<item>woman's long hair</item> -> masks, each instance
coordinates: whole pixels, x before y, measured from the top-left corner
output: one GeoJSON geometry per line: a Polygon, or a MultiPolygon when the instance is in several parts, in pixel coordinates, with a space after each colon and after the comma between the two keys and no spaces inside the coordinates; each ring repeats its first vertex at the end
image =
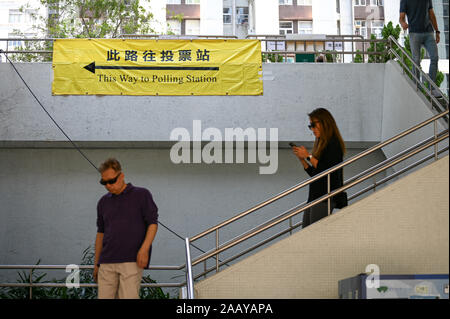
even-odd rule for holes
{"type": "Polygon", "coordinates": [[[324,149],[328,144],[333,135],[337,138],[340,144],[343,155],[346,151],[345,144],[335,121],[333,117],[329,111],[324,108],[318,108],[309,113],[308,115],[312,121],[317,121],[321,123],[321,128],[320,137],[316,138],[313,149],[312,153],[315,158],[320,159],[321,154],[324,149]]]}

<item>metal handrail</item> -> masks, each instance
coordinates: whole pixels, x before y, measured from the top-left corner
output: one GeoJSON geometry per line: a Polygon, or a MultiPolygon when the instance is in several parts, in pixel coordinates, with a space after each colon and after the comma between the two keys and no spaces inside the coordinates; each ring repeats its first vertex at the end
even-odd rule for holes
{"type": "Polygon", "coordinates": [[[447,133],[427,144],[416,149],[410,154],[405,155],[400,158],[390,162],[383,167],[376,170],[370,174],[360,179],[342,187],[309,203],[277,220],[265,225],[262,227],[244,236],[240,236],[235,240],[217,247],[214,251],[201,255],[191,262],[193,266],[205,261],[213,256],[217,256],[221,253],[252,237],[253,237],[266,230],[281,223],[306,210],[307,209],[312,207],[323,201],[327,200],[341,192],[345,191],[359,183],[364,181],[382,172],[383,171],[396,165],[402,161],[411,157],[436,144],[441,142],[449,137],[448,130],[447,133]]]}
{"type": "MultiPolygon", "coordinates": [[[[325,53],[335,55],[349,55],[362,54],[364,58],[367,55],[377,55],[388,54],[388,51],[374,52],[368,52],[364,47],[364,43],[388,43],[388,40],[380,39],[365,39],[361,36],[357,35],[353,36],[349,35],[344,35],[340,36],[336,35],[332,35],[325,38],[297,39],[286,39],[286,37],[281,35],[250,35],[246,38],[255,38],[264,37],[264,39],[258,39],[263,42],[271,41],[282,42],[295,42],[295,48],[298,42],[303,42],[304,50],[300,51],[296,48],[292,51],[283,50],[285,51],[263,51],[262,54],[272,54],[284,56],[296,54],[321,54],[325,53]],[[341,50],[335,50],[335,43],[352,43],[352,47],[351,51],[345,51],[343,46],[341,50]],[[327,42],[333,43],[333,50],[320,49],[316,49],[316,44],[320,43],[322,45],[327,42]],[[354,51],[354,43],[363,43],[363,51],[354,51]],[[306,51],[306,43],[314,43],[314,51],[306,51]]],[[[51,54],[54,52],[50,50],[20,50],[14,49],[10,50],[8,46],[9,41],[39,42],[43,41],[54,42],[54,41],[62,38],[16,38],[0,38],[0,42],[5,41],[7,42],[6,50],[3,50],[2,53],[9,54],[51,54]]],[[[236,39],[236,36],[197,35],[197,36],[182,35],[180,36],[170,36],[170,38],[195,39],[206,39],[210,38],[219,39],[236,39]]],[[[160,39],[167,39],[169,36],[161,35],[143,35],[123,34],[118,39],[123,39],[127,37],[151,38],[160,39]]]]}
{"type": "MultiPolygon", "coordinates": [[[[376,187],[389,181],[410,170],[418,166],[435,157],[435,154],[430,154],[422,159],[402,169],[401,169],[394,173],[384,178],[377,182],[375,181],[373,185],[371,185],[360,191],[352,195],[348,198],[349,201],[371,190],[376,188],[376,187]]],[[[449,147],[447,146],[437,152],[438,155],[448,151],[449,147]]]]}
{"type": "Polygon", "coordinates": [[[121,38],[133,37],[138,38],[160,38],[165,39],[169,38],[170,40],[171,38],[178,39],[176,38],[185,39],[207,39],[211,38],[216,39],[238,39],[238,37],[237,36],[229,35],[162,35],[142,34],[144,35],[138,34],[122,34],[118,36],[121,38]]]}
{"type": "MultiPolygon", "coordinates": [[[[292,231],[302,226],[302,222],[298,222],[298,223],[294,225],[290,225],[287,229],[283,230],[272,236],[254,245],[231,257],[220,263],[219,267],[222,266],[233,261],[238,258],[260,247],[285,234],[289,232],[292,233],[292,231]]],[[[394,178],[404,173],[433,158],[435,154],[431,154],[420,160],[377,182],[372,185],[353,195],[348,198],[349,201],[371,190],[384,183],[389,181],[394,178]]],[[[197,275],[194,279],[195,280],[217,269],[216,267],[212,267],[197,275]]],[[[438,151],[439,155],[449,150],[448,146],[438,151]]],[[[282,216],[282,214],[276,217],[282,216]]],[[[305,203],[300,204],[304,205],[305,203]]],[[[276,218],[272,219],[275,220],[276,218]]],[[[233,240],[229,241],[232,242],[233,240]]]]}
{"type": "MultiPolygon", "coordinates": [[[[30,300],[32,297],[32,288],[55,288],[57,287],[62,288],[67,287],[67,283],[34,283],[31,275],[33,271],[37,269],[56,270],[63,270],[67,269],[67,265],[0,265],[0,270],[5,270],[9,269],[14,270],[30,270],[30,283],[10,283],[6,282],[0,283],[0,287],[15,287],[30,288],[30,300]]],[[[183,282],[172,282],[168,283],[141,283],[139,287],[143,288],[179,288],[183,287],[187,283],[183,282]]],[[[184,268],[184,265],[177,266],[159,265],[151,265],[147,270],[180,270],[184,268]]],[[[79,287],[89,288],[97,288],[99,284],[95,283],[78,283],[79,287]]],[[[77,265],[77,268],[81,270],[84,269],[94,269],[94,265],[77,265]]]]}
{"type": "Polygon", "coordinates": [[[439,92],[444,100],[447,104],[447,108],[448,110],[449,99],[443,93],[433,80],[432,81],[428,74],[425,73],[420,66],[417,65],[407,52],[398,42],[391,34],[388,39],[390,46],[389,53],[394,55],[402,63],[403,69],[407,69],[409,73],[413,76],[417,84],[420,84],[430,98],[438,105],[442,106],[439,100],[434,97],[431,93],[432,87],[439,92]],[[403,62],[405,57],[411,62],[413,66],[430,85],[429,93],[427,89],[416,76],[415,72],[413,72],[403,62]],[[393,48],[391,44],[395,44],[397,48],[401,51],[402,56],[401,58],[393,48]]]}
{"type": "MultiPolygon", "coordinates": [[[[66,269],[67,265],[0,265],[0,270],[9,269],[47,269],[45,270],[51,269],[53,270],[66,269]]],[[[184,268],[184,265],[180,266],[158,265],[150,265],[148,269],[149,270],[180,270],[184,268]]],[[[95,265],[78,265],[76,266],[80,269],[94,269],[95,265]]]]}
{"type": "Polygon", "coordinates": [[[290,194],[295,191],[316,181],[354,162],[359,159],[368,155],[405,136],[448,114],[448,110],[445,111],[426,120],[400,133],[395,136],[368,149],[329,169],[296,185],[295,185],[288,189],[235,216],[194,236],[190,238],[191,243],[237,220],[242,218],[251,213],[273,202],[290,194]]]}
{"type": "MultiPolygon", "coordinates": [[[[348,165],[361,158],[368,155],[397,140],[433,122],[435,122],[440,118],[448,115],[448,110],[443,112],[406,130],[387,140],[378,144],[338,165],[286,190],[271,198],[233,217],[190,238],[190,243],[216,231],[216,248],[196,258],[191,264],[195,265],[214,256],[216,257],[216,273],[220,266],[217,260],[220,253],[242,242],[247,239],[256,235],[263,231],[272,227],[315,205],[321,201],[328,200],[340,192],[344,191],[365,180],[387,169],[429,147],[442,141],[448,137],[448,129],[440,133],[435,135],[434,139],[430,138],[409,149],[398,154],[391,159],[382,167],[370,173],[374,168],[360,174],[360,176],[364,174],[369,174],[355,181],[355,178],[350,179],[350,184],[346,180],[346,185],[337,190],[330,192],[322,197],[301,207],[293,212],[287,214],[283,213],[279,219],[275,218],[221,245],[217,241],[219,229],[250,214],[259,209],[270,204],[311,183],[319,179],[329,175],[333,172],[348,165]],[[406,154],[411,150],[412,154],[406,154]],[[270,222],[275,219],[276,221],[270,222]]],[[[381,163],[374,167],[376,168],[381,167],[381,163]]]]}

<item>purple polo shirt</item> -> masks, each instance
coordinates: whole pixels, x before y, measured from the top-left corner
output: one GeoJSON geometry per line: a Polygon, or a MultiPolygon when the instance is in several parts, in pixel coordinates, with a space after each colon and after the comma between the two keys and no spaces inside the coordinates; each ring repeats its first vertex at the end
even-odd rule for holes
{"type": "MultiPolygon", "coordinates": [[[[151,194],[147,189],[134,186],[129,182],[124,191],[118,195],[107,193],[100,199],[97,205],[97,233],[104,233],[102,249],[98,264],[107,263],[137,262],[137,254],[145,238],[146,232],[149,225],[158,223],[158,209],[152,198],[151,194]]],[[[149,262],[147,268],[150,262],[152,247],[150,247],[149,254],[149,262]]]]}

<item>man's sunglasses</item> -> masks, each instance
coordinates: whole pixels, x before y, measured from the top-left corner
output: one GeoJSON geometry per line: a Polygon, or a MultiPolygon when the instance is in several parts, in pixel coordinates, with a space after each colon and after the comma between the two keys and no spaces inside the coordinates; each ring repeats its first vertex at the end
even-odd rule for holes
{"type": "Polygon", "coordinates": [[[117,182],[117,180],[121,173],[119,173],[115,178],[108,180],[106,180],[106,181],[102,179],[100,180],[100,184],[105,186],[105,185],[109,184],[113,184],[117,182]]]}
{"type": "Polygon", "coordinates": [[[311,125],[308,125],[308,127],[310,130],[316,127],[316,123],[318,123],[318,121],[314,121],[309,124],[311,125]]]}

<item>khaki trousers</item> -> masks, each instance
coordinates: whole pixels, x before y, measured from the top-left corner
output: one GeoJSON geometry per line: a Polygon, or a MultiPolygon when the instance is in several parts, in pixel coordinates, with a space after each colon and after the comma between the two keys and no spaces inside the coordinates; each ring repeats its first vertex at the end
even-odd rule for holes
{"type": "Polygon", "coordinates": [[[138,267],[136,262],[128,262],[124,263],[101,264],[99,268],[98,277],[98,299],[139,299],[140,286],[142,279],[143,269],[138,267]]]}

